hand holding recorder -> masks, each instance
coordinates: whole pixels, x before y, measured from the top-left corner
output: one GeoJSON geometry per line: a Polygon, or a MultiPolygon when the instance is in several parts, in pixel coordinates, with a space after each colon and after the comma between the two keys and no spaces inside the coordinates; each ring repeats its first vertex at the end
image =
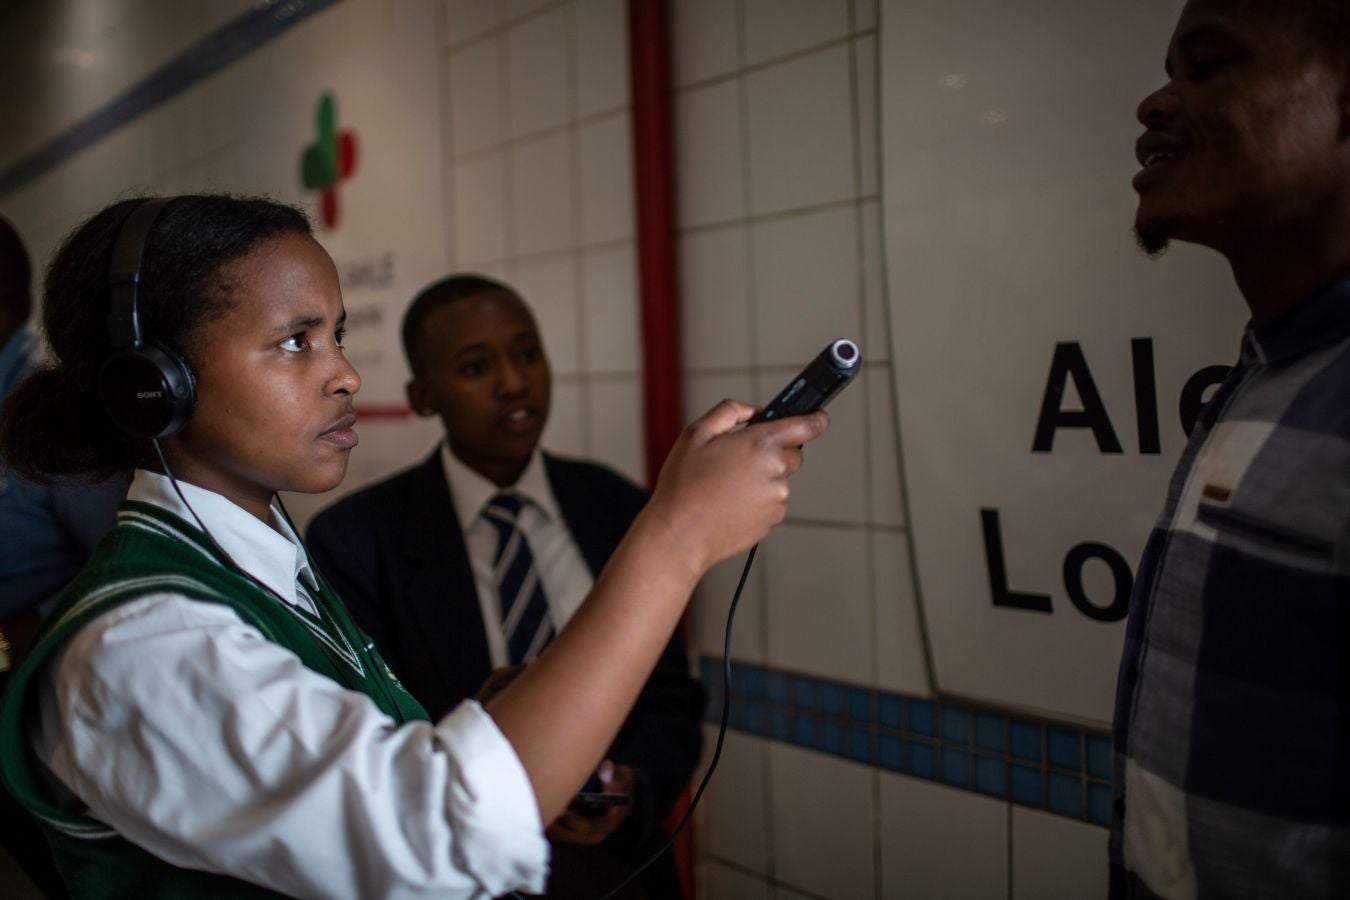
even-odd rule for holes
{"type": "Polygon", "coordinates": [[[804,412],[750,424],[760,412],[753,406],[727,399],[685,428],[668,456],[650,500],[599,577],[589,597],[547,650],[487,705],[489,711],[512,744],[533,782],[543,822],[552,822],[574,799],[577,785],[602,756],[685,607],[695,585],[712,565],[752,548],[785,516],[789,493],[788,480],[802,465],[802,446],[821,436],[828,427],[828,415],[817,408],[832,398],[859,368],[857,348],[849,342],[836,342],[826,351],[837,372],[808,366],[771,407],[804,412]]]}

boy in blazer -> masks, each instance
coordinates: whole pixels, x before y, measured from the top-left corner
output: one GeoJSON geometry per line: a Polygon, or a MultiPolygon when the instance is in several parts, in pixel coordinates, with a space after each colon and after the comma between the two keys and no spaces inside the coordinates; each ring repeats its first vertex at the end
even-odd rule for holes
{"type": "MultiPolygon", "coordinates": [[[[550,406],[551,374],[533,314],[514,290],[487,278],[462,274],[433,283],[415,298],[403,320],[403,343],[412,373],[406,392],[415,413],[442,419],[446,439],[424,462],[339,501],[313,519],[306,538],[319,568],[407,688],[435,717],[526,663],[565,625],[646,501],[647,493],[615,472],[594,463],[559,458],[538,449],[550,406]]],[[[598,811],[573,807],[548,830],[554,850],[548,897],[596,897],[610,890],[665,839],[659,825],[694,770],[700,750],[704,690],[689,676],[685,645],[677,630],[598,773],[604,792],[625,794],[630,802],[598,811]]],[[[680,892],[673,863],[667,852],[624,897],[676,898],[680,892]]]]}

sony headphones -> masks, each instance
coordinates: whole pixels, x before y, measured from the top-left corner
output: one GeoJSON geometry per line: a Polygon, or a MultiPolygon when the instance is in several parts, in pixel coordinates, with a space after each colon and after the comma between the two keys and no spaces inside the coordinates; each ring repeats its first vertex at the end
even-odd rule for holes
{"type": "Polygon", "coordinates": [[[113,245],[109,277],[110,300],[107,321],[110,354],[99,370],[97,389],[105,412],[116,427],[135,438],[156,439],[169,436],[180,430],[191,416],[196,402],[195,377],[184,359],[163,344],[145,339],[141,330],[137,302],[142,263],[147,240],[162,209],[174,198],[162,197],[144,201],[131,212],[119,230],[113,245]]]}

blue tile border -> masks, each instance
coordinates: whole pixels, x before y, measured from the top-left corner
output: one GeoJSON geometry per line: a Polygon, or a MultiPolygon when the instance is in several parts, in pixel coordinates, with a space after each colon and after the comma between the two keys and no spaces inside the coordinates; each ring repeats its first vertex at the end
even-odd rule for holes
{"type": "Polygon", "coordinates": [[[41,147],[0,171],[0,196],[6,195],[39,177],[111,134],[121,127],[252,52],[306,18],[331,6],[339,0],[261,0],[249,10],[210,34],[41,147]]]}
{"type": "MultiPolygon", "coordinates": [[[[848,760],[936,782],[1100,826],[1109,826],[1113,799],[1111,743],[1109,733],[1058,722],[1036,722],[1017,715],[924,697],[907,695],[732,660],[730,729],[844,758],[848,760]]],[[[699,662],[701,679],[711,694],[705,720],[716,725],[722,713],[722,660],[704,655],[699,662]]]]}

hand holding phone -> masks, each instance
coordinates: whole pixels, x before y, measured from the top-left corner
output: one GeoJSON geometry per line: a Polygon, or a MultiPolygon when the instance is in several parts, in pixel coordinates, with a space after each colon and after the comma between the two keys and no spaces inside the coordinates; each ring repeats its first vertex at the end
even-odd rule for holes
{"type": "Polygon", "coordinates": [[[750,424],[809,413],[825,406],[850,383],[861,369],[861,354],[856,344],[850,340],[838,339],[829,344],[768,404],[751,420],[750,424]]]}

